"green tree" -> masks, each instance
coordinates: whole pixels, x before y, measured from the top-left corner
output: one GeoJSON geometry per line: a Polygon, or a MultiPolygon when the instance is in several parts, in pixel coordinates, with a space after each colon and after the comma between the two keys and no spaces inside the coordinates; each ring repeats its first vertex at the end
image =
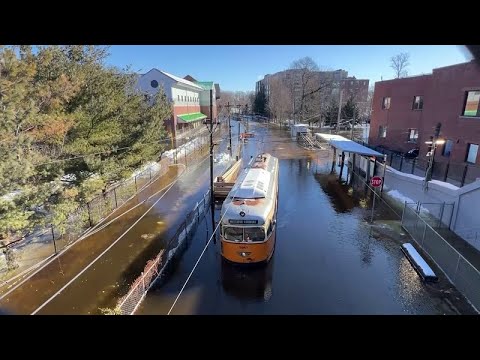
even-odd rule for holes
{"type": "MultiPolygon", "coordinates": [[[[344,105],[343,105],[342,109],[342,113],[341,115],[343,120],[350,120],[354,118],[355,118],[356,122],[359,121],[360,114],[359,109],[359,108],[353,97],[350,97],[344,105]]],[[[338,105],[337,108],[338,110],[338,105]]]]}
{"type": "Polygon", "coordinates": [[[338,104],[335,100],[331,100],[326,107],[323,113],[323,116],[325,121],[325,125],[330,126],[331,126],[337,122],[338,116],[338,104]]]}
{"type": "Polygon", "coordinates": [[[255,113],[263,116],[267,116],[267,100],[266,95],[265,88],[263,84],[261,84],[260,87],[259,92],[256,93],[254,102],[253,107],[254,105],[254,111],[255,113]]]}
{"type": "Polygon", "coordinates": [[[164,150],[166,133],[162,122],[171,116],[171,107],[165,94],[161,91],[153,100],[153,105],[133,90],[136,78],[128,69],[122,70],[104,65],[104,60],[108,54],[106,46],[41,46],[34,49],[29,46],[0,47],[0,159],[0,238],[8,243],[15,237],[39,224],[52,223],[61,230],[68,217],[80,203],[88,200],[103,188],[129,175],[144,163],[157,159],[164,150]],[[73,174],[75,180],[66,185],[60,178],[65,174],[73,174]]]}

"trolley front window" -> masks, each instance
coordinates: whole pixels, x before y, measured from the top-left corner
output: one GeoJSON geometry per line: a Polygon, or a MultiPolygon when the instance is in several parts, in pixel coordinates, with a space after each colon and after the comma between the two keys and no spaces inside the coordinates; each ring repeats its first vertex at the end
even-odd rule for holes
{"type": "Polygon", "coordinates": [[[239,242],[243,241],[243,228],[239,227],[226,227],[224,232],[224,236],[226,240],[239,242]]]}
{"type": "Polygon", "coordinates": [[[225,240],[239,242],[261,242],[265,241],[265,231],[263,227],[244,227],[246,228],[238,227],[224,227],[224,236],[225,240]]]}
{"type": "Polygon", "coordinates": [[[265,240],[265,232],[263,228],[259,227],[253,227],[251,228],[244,228],[244,241],[251,242],[261,242],[265,240]]]}

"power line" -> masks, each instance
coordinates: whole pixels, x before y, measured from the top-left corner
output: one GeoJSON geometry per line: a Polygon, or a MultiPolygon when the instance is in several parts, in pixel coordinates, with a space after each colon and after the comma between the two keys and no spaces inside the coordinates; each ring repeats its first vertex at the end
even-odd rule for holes
{"type": "Polygon", "coordinates": [[[96,153],[80,155],[64,159],[53,160],[48,162],[33,164],[33,166],[38,166],[45,165],[72,160],[86,157],[91,156],[95,156],[107,153],[117,152],[120,150],[130,149],[136,147],[141,147],[145,146],[162,142],[171,141],[171,140],[172,139],[168,138],[166,139],[162,139],[152,142],[140,144],[138,144],[131,146],[111,149],[96,153]]]}

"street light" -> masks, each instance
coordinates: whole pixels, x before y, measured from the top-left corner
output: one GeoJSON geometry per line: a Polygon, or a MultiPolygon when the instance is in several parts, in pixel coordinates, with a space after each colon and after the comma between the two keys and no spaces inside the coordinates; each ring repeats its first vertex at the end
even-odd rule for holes
{"type": "Polygon", "coordinates": [[[442,145],[446,143],[444,139],[437,139],[433,140],[433,139],[429,141],[427,141],[424,143],[431,146],[431,147],[429,151],[428,151],[426,155],[429,159],[428,162],[428,166],[426,171],[425,182],[425,189],[428,185],[428,180],[429,182],[432,178],[433,168],[435,153],[438,145],[442,145]]]}

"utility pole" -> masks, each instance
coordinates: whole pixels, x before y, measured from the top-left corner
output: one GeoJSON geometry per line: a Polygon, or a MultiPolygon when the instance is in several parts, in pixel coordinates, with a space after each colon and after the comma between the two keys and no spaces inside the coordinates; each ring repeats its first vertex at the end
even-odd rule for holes
{"type": "Polygon", "coordinates": [[[226,108],[227,107],[228,114],[228,118],[229,136],[229,144],[230,154],[230,158],[232,158],[232,140],[231,129],[231,125],[230,118],[231,120],[230,111],[230,105],[228,101],[226,108]]]}
{"type": "Polygon", "coordinates": [[[211,210],[212,230],[212,234],[214,237],[214,244],[216,239],[214,234],[215,224],[214,209],[215,211],[214,196],[214,190],[213,181],[214,183],[213,174],[213,150],[214,146],[213,139],[213,120],[214,122],[213,115],[213,91],[214,90],[210,89],[210,196],[211,210]]]}
{"type": "Polygon", "coordinates": [[[338,108],[337,124],[336,131],[338,133],[340,129],[341,114],[342,106],[342,102],[343,92],[340,88],[339,110],[338,108]]]}
{"type": "Polygon", "coordinates": [[[353,142],[354,138],[354,127],[356,118],[355,115],[356,115],[355,112],[355,108],[354,110],[353,117],[351,127],[351,139],[353,142]]]}

